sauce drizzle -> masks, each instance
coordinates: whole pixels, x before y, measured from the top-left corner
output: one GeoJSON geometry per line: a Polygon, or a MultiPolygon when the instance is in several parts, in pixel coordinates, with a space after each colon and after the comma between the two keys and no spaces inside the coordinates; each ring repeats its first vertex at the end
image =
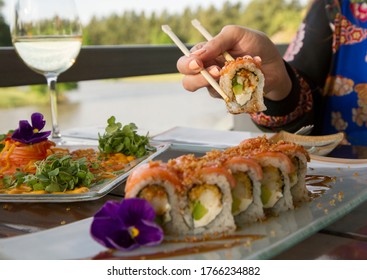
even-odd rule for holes
{"type": "MultiPolygon", "coordinates": [[[[200,239],[192,238],[190,242],[197,243],[201,243],[194,246],[186,246],[182,248],[172,249],[168,250],[164,250],[150,254],[134,255],[125,256],[116,254],[117,251],[111,250],[104,251],[96,255],[91,259],[98,260],[104,259],[125,260],[149,260],[182,256],[190,254],[194,254],[205,253],[222,249],[229,249],[233,248],[237,246],[245,246],[250,247],[251,243],[256,240],[263,238],[265,236],[259,235],[243,235],[238,234],[234,235],[225,235],[211,239],[211,241],[219,241],[234,240],[231,242],[204,242],[210,240],[205,237],[204,239],[200,239]]],[[[187,238],[186,240],[172,240],[164,241],[164,243],[175,243],[188,242],[187,238]]]]}
{"type": "Polygon", "coordinates": [[[335,182],[335,177],[332,177],[324,175],[306,175],[305,179],[307,187],[310,193],[310,198],[315,199],[319,197],[324,194],[327,190],[331,189],[332,187],[331,183],[335,182]]]}

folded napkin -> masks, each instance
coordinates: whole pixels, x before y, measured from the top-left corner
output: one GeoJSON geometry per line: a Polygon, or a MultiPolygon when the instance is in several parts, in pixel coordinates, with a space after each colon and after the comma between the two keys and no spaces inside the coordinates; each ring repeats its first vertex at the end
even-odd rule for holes
{"type": "MultiPolygon", "coordinates": [[[[90,127],[83,127],[68,129],[63,131],[62,134],[63,137],[79,138],[84,139],[88,139],[97,140],[99,139],[98,135],[104,135],[106,126],[92,126],[90,127]]],[[[142,130],[137,129],[137,133],[140,135],[145,135],[149,132],[142,130]]]]}
{"type": "Polygon", "coordinates": [[[175,127],[162,133],[158,134],[153,137],[153,140],[157,141],[166,142],[170,142],[176,144],[186,144],[202,146],[219,147],[227,147],[237,145],[242,141],[249,138],[256,137],[260,135],[264,135],[264,133],[260,133],[239,131],[228,131],[205,129],[194,128],[184,127],[175,127]]]}
{"type": "Polygon", "coordinates": [[[83,127],[68,129],[63,131],[62,134],[63,137],[82,138],[83,139],[98,139],[98,134],[99,132],[102,136],[106,127],[99,127],[93,126],[91,127],[83,127]]]}

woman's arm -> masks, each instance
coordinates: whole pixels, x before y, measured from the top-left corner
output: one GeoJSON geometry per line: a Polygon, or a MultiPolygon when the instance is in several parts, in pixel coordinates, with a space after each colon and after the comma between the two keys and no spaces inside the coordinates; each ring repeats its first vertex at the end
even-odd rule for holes
{"type": "Polygon", "coordinates": [[[296,37],[290,45],[283,58],[291,65],[311,81],[316,86],[323,88],[327,76],[330,70],[332,55],[332,47],[333,33],[328,12],[327,12],[330,7],[326,6],[329,1],[321,0],[315,0],[300,27],[296,37]]]}
{"type": "Polygon", "coordinates": [[[315,107],[320,104],[321,91],[323,87],[331,65],[332,49],[332,30],[329,23],[329,17],[327,13],[326,1],[320,0],[315,0],[311,6],[294,39],[288,48],[284,56],[286,67],[292,82],[292,89],[285,99],[278,101],[264,100],[268,110],[264,112],[252,115],[253,121],[257,124],[260,129],[272,131],[279,130],[296,131],[302,126],[307,124],[314,123],[315,113],[319,110],[315,107]]]}

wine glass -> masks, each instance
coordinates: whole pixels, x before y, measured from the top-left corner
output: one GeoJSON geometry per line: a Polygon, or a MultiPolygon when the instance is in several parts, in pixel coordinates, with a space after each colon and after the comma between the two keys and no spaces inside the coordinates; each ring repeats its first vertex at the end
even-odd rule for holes
{"type": "Polygon", "coordinates": [[[72,0],[60,0],[56,1],[46,0],[16,0],[14,10],[14,19],[11,28],[12,41],[17,53],[26,65],[34,71],[45,76],[47,81],[50,94],[50,98],[52,125],[52,137],[57,139],[61,137],[58,121],[56,84],[58,76],[73,65],[79,53],[82,42],[82,29],[74,1],[72,0]]]}

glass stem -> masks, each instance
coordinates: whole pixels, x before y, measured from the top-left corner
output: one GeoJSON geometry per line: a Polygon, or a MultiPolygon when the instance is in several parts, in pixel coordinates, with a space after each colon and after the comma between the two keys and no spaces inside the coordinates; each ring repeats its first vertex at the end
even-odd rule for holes
{"type": "Polygon", "coordinates": [[[50,98],[51,111],[52,125],[52,138],[61,138],[61,135],[58,124],[58,118],[57,99],[56,84],[57,80],[57,76],[53,75],[47,75],[46,77],[49,90],[50,98]]]}

